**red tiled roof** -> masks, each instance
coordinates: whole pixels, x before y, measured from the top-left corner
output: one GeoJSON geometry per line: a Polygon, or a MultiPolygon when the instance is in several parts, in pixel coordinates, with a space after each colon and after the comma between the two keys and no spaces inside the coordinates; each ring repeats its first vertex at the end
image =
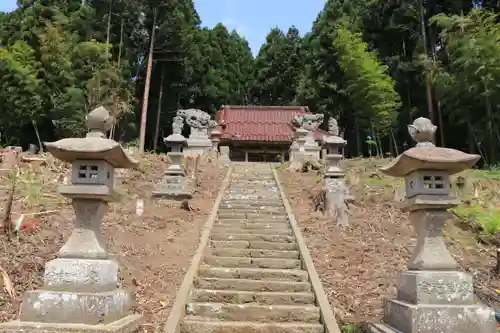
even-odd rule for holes
{"type": "MultiPolygon", "coordinates": [[[[294,116],[302,114],[311,114],[308,107],[302,106],[223,106],[216,114],[215,119],[221,126],[222,135],[221,140],[232,141],[263,141],[286,142],[291,142],[293,138],[294,134],[293,126],[291,122],[294,116]]],[[[325,132],[318,129],[316,132],[316,139],[322,139],[325,132]]]]}

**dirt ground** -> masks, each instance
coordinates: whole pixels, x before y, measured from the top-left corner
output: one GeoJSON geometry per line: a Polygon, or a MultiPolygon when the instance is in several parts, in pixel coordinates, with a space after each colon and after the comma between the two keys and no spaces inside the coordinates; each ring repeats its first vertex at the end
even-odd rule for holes
{"type": "MultiPolygon", "coordinates": [[[[313,212],[312,199],[322,186],[322,177],[318,172],[300,173],[286,171],[286,166],[280,167],[280,178],[296,215],[331,304],[335,309],[336,314],[343,324],[352,324],[361,332],[364,324],[379,321],[383,314],[383,298],[393,298],[396,294],[395,287],[397,272],[405,269],[416,242],[415,234],[408,220],[408,216],[397,209],[394,203],[395,188],[401,184],[400,180],[391,179],[376,171],[379,167],[388,163],[388,160],[365,160],[344,160],[344,169],[349,171],[346,178],[351,185],[351,193],[356,199],[349,209],[351,227],[345,230],[340,228],[320,212],[313,212]]],[[[496,263],[494,247],[478,243],[476,239],[478,235],[454,216],[446,228],[445,239],[453,255],[465,271],[474,274],[476,294],[480,299],[497,308],[500,307],[500,280],[491,272],[496,263]]],[[[496,189],[500,188],[500,181],[493,180],[496,184],[496,189]]],[[[353,325],[348,325],[351,333],[353,325]]]]}
{"type": "MultiPolygon", "coordinates": [[[[209,160],[200,163],[194,183],[198,184],[194,197],[190,202],[192,211],[180,209],[180,203],[150,198],[156,182],[161,179],[167,160],[164,155],[150,155],[140,160],[139,170],[123,170],[118,171],[117,190],[121,195],[121,202],[111,204],[102,226],[104,235],[108,240],[110,253],[117,258],[121,266],[122,285],[133,290],[136,296],[136,312],[144,314],[145,320],[141,332],[160,332],[169,313],[177,291],[198,245],[202,227],[218,193],[217,189],[228,169],[209,160]],[[145,202],[142,216],[136,215],[136,202],[141,199],[145,202]]],[[[10,240],[0,233],[0,263],[12,281],[15,294],[13,298],[7,292],[9,288],[0,288],[0,322],[16,319],[23,293],[41,286],[45,263],[53,258],[64,243],[72,229],[74,215],[68,200],[58,195],[56,189],[68,172],[65,166],[48,157],[46,162],[22,164],[20,180],[13,209],[13,220],[21,213],[39,213],[35,215],[27,215],[21,231],[10,240]]],[[[12,182],[4,172],[0,185],[3,197],[12,182]]],[[[191,162],[190,171],[194,168],[191,162]]]]}

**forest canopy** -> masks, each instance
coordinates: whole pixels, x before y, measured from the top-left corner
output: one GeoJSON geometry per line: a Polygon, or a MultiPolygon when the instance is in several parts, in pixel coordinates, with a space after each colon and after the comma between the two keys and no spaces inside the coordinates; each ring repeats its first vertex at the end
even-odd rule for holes
{"type": "Polygon", "coordinates": [[[153,36],[151,83],[148,96],[146,149],[159,149],[162,136],[168,136],[173,115],[179,108],[199,108],[212,114],[223,105],[307,105],[312,112],[324,113],[327,118],[336,117],[348,142],[350,156],[368,153],[367,145],[375,145],[378,155],[395,154],[404,146],[410,145],[406,125],[419,116],[429,117],[439,127],[436,143],[481,154],[486,163],[492,165],[499,162],[500,46],[499,2],[491,0],[476,1],[462,0],[327,0],[309,32],[300,32],[293,26],[286,30],[272,29],[255,57],[244,37],[220,24],[212,28],[204,28],[192,0],[20,0],[18,10],[0,14],[0,128],[2,145],[24,145],[37,142],[36,129],[42,142],[85,133],[84,117],[94,106],[103,105],[119,119],[111,135],[124,143],[137,140],[150,45],[153,36]]]}

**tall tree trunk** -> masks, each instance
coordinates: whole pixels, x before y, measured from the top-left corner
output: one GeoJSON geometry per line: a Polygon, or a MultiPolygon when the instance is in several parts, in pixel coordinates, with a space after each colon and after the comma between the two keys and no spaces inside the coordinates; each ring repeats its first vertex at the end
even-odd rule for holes
{"type": "MultiPolygon", "coordinates": [[[[421,30],[423,41],[424,49],[426,56],[429,56],[428,47],[428,42],[426,29],[425,10],[423,0],[419,1],[420,6],[421,26],[421,30]]],[[[432,94],[432,88],[430,83],[428,79],[426,79],[426,93],[427,97],[428,115],[430,120],[434,123],[434,108],[432,94]]]]}
{"type": "Polygon", "coordinates": [[[496,155],[496,148],[497,146],[495,138],[494,140],[493,129],[493,115],[491,102],[488,94],[486,94],[485,98],[487,117],[487,133],[489,148],[489,160],[491,164],[493,164],[497,162],[496,155]]]}
{"type": "Polygon", "coordinates": [[[358,157],[359,157],[363,155],[363,151],[361,135],[360,131],[359,122],[358,118],[355,115],[355,124],[356,142],[356,152],[358,157]]]}
{"type": "MultiPolygon", "coordinates": [[[[109,6],[108,16],[107,23],[106,43],[107,44],[109,45],[110,43],[110,36],[111,24],[112,6],[113,1],[110,1],[109,6]]],[[[109,46],[106,50],[106,52],[109,59],[109,46]]]]}
{"type": "Polygon", "coordinates": [[[117,64],[118,68],[120,68],[121,64],[121,60],[123,45],[123,40],[124,24],[124,20],[122,17],[121,21],[120,32],[120,40],[118,57],[117,64]]]}
{"type": "Polygon", "coordinates": [[[155,129],[153,146],[153,150],[156,151],[159,137],[159,133],[160,121],[162,105],[163,90],[164,82],[164,70],[162,65],[161,70],[161,78],[160,87],[159,98],[158,103],[156,120],[155,129]]]}
{"type": "Polygon", "coordinates": [[[146,132],[147,112],[148,106],[150,85],[151,75],[153,60],[153,52],[154,48],[156,24],[157,16],[157,10],[155,7],[154,12],[153,24],[151,31],[151,36],[147,67],[142,106],[141,115],[140,129],[139,146],[139,152],[143,154],[145,147],[145,136],[146,132]]]}
{"type": "MultiPolygon", "coordinates": [[[[439,129],[440,137],[440,143],[442,147],[446,147],[445,146],[444,126],[442,114],[441,105],[440,101],[436,99],[436,94],[434,94],[434,89],[432,89],[432,95],[436,101],[437,110],[438,116],[437,124],[439,129]]],[[[430,44],[432,58],[434,63],[437,61],[436,48],[436,34],[431,30],[433,29],[429,28],[431,33],[429,38],[431,45],[430,44]]],[[[429,84],[431,83],[428,80],[429,84]]],[[[434,107],[434,102],[433,105],[434,107]]]]}

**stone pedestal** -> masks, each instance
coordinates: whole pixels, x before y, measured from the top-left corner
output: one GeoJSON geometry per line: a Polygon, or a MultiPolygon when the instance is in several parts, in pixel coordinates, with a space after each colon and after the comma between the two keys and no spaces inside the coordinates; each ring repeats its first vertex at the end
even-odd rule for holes
{"type": "Polygon", "coordinates": [[[314,160],[319,162],[320,158],[320,156],[321,148],[316,141],[315,141],[313,132],[308,132],[305,138],[304,137],[303,151],[314,160]]]}
{"type": "Polygon", "coordinates": [[[289,151],[289,161],[292,162],[297,154],[299,150],[299,145],[295,139],[290,146],[289,151]]]}
{"type": "Polygon", "coordinates": [[[206,138],[200,137],[189,137],[186,142],[187,145],[184,150],[184,156],[187,157],[192,157],[199,156],[208,151],[212,148],[212,142],[207,136],[206,138]]]}
{"type": "Polygon", "coordinates": [[[219,147],[220,151],[220,158],[219,156],[220,162],[222,162],[224,164],[228,164],[231,162],[230,159],[230,147],[228,146],[221,146],[219,147]]]}
{"type": "Polygon", "coordinates": [[[137,331],[140,323],[141,316],[132,314],[133,297],[129,291],[119,288],[119,265],[109,258],[107,247],[102,235],[100,225],[108,207],[108,201],[114,200],[114,168],[134,168],[138,163],[128,156],[118,143],[104,137],[109,125],[109,115],[105,109],[99,108],[90,113],[87,118],[87,123],[90,130],[86,138],[73,138],[45,144],[49,152],[59,159],[72,164],[71,184],[61,186],[60,193],[71,199],[75,214],[75,226],[71,235],[58,254],[58,258],[46,263],[43,285],[39,290],[25,292],[21,306],[19,320],[0,324],[0,332],[51,332],[55,333],[68,332],[116,332],[125,333],[137,331]]]}
{"type": "Polygon", "coordinates": [[[493,310],[481,304],[477,304],[474,296],[472,275],[458,271],[458,265],[446,247],[443,236],[443,231],[446,220],[451,217],[451,213],[441,210],[417,210],[410,212],[410,219],[417,232],[417,246],[408,264],[408,270],[399,274],[397,288],[397,296],[395,300],[389,300],[385,301],[384,323],[374,326],[383,332],[392,332],[415,333],[420,332],[439,333],[464,332],[491,333],[496,332],[496,323],[493,310]]]}
{"type": "Polygon", "coordinates": [[[164,176],[153,192],[153,196],[182,200],[192,198],[192,193],[189,189],[188,182],[183,165],[184,155],[182,152],[169,152],[167,155],[172,162],[165,172],[164,176]]]}
{"type": "Polygon", "coordinates": [[[184,149],[184,156],[189,157],[187,156],[193,157],[201,155],[205,152],[211,150],[213,145],[212,141],[208,135],[208,128],[201,128],[191,127],[191,133],[189,137],[186,142],[186,146],[184,149]]]}

